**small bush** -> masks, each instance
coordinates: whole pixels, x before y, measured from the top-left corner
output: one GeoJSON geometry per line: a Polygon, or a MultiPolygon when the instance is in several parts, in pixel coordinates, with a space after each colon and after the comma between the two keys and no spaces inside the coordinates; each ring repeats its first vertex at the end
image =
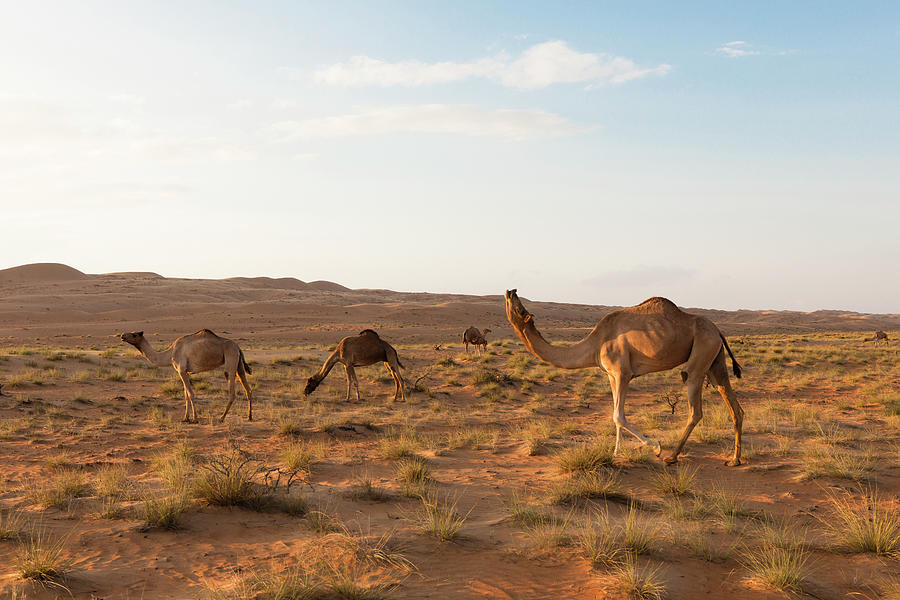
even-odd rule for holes
{"type": "Polygon", "coordinates": [[[224,506],[239,506],[259,510],[265,505],[269,495],[268,489],[251,481],[258,471],[258,465],[254,460],[236,451],[227,455],[213,458],[202,467],[194,488],[196,496],[205,500],[211,505],[224,506]]]}

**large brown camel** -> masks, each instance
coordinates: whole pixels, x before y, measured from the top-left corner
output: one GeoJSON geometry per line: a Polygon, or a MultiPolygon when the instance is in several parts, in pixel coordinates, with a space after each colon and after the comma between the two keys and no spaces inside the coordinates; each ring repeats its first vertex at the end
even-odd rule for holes
{"type": "Polygon", "coordinates": [[[469,326],[463,334],[463,340],[467,354],[469,351],[469,345],[472,344],[477,350],[480,348],[482,352],[486,351],[487,342],[486,338],[486,334],[490,333],[491,329],[487,329],[480,330],[473,326],[469,326]]]}
{"type": "Polygon", "coordinates": [[[165,351],[155,351],[140,331],[120,334],[122,340],[136,347],[151,364],[161,367],[171,365],[179,375],[183,384],[186,402],[183,422],[196,423],[197,419],[194,404],[194,392],[190,379],[190,374],[212,370],[224,365],[229,391],[229,400],[219,422],[224,421],[235,399],[235,377],[239,378],[248,400],[248,420],[252,422],[252,394],[245,375],[252,373],[238,344],[231,340],[218,336],[208,329],[204,329],[192,334],[180,337],[165,351]]]}
{"type": "Polygon", "coordinates": [[[304,392],[305,396],[311,394],[336,364],[340,363],[344,365],[347,378],[347,388],[346,401],[351,400],[351,386],[355,386],[357,402],[360,400],[359,387],[354,367],[371,365],[380,362],[384,362],[390,372],[395,384],[394,400],[405,400],[405,393],[404,382],[399,370],[404,367],[400,362],[396,350],[388,343],[380,338],[376,332],[370,329],[365,329],[356,336],[349,336],[342,339],[335,350],[327,359],[319,371],[308,379],[304,392]]]}
{"type": "Polygon", "coordinates": [[[880,340],[885,343],[889,343],[889,339],[887,335],[884,331],[879,330],[874,332],[873,338],[866,338],[862,341],[866,342],[870,341],[874,341],[874,345],[877,346],[880,340]]]}
{"type": "Polygon", "coordinates": [[[725,361],[725,350],[731,358],[735,376],[741,378],[741,369],[722,334],[709,319],[684,312],[668,299],[653,297],[636,306],[618,310],[609,314],[581,341],[571,346],[555,346],[546,341],[536,328],[532,315],[524,308],[515,289],[506,291],[506,309],[508,319],[528,350],[536,356],[560,368],[574,369],[598,366],[608,375],[613,397],[613,419],[617,429],[615,453],[620,449],[622,429],[629,432],[643,443],[653,445],[658,457],[662,451],[659,442],[652,443],[627,421],[625,414],[625,401],[629,382],[636,377],[681,366],[683,381],[687,383],[689,417],[677,447],[664,462],[674,464],[693,429],[702,417],[701,387],[705,377],[709,376],[730,410],[734,424],[735,441],[733,458],[725,464],[732,466],[740,464],[743,411],[731,387],[725,361]]]}

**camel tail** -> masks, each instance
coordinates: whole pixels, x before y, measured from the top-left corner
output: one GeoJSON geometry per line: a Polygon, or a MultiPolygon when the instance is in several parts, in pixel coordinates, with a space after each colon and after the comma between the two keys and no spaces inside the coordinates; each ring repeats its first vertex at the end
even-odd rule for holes
{"type": "Polygon", "coordinates": [[[240,358],[241,364],[243,368],[247,374],[252,374],[252,370],[249,365],[246,361],[243,354],[242,350],[239,350],[240,354],[240,358]]]}
{"type": "Polygon", "coordinates": [[[734,374],[736,378],[741,379],[742,370],[730,348],[724,335],[720,331],[720,336],[723,342],[725,348],[732,361],[733,369],[734,374]]]}

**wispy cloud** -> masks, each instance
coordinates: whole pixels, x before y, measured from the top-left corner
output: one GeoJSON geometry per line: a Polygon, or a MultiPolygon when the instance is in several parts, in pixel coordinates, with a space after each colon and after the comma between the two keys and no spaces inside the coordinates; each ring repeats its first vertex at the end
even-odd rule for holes
{"type": "MultiPolygon", "coordinates": [[[[590,87],[608,84],[619,84],[653,75],[665,75],[672,68],[665,63],[651,67],[641,67],[628,58],[602,53],[584,53],[571,49],[564,41],[552,41],[532,46],[516,57],[503,53],[466,62],[447,61],[430,63],[414,60],[391,62],[366,56],[355,56],[345,62],[320,67],[313,72],[313,80],[320,84],[344,86],[417,86],[447,83],[479,78],[496,82],[504,86],[523,89],[535,89],[562,83],[583,83],[590,87]]],[[[284,71],[296,77],[300,72],[284,67],[284,71]]]]}
{"type": "Polygon", "coordinates": [[[638,287],[668,285],[693,279],[698,274],[694,270],[676,266],[650,265],[639,265],[630,268],[607,272],[583,281],[584,285],[617,288],[633,288],[638,287]]]}
{"type": "Polygon", "coordinates": [[[738,40],[738,41],[727,42],[715,50],[716,53],[732,58],[751,56],[761,54],[761,52],[752,48],[747,42],[738,40]]]}
{"type": "Polygon", "coordinates": [[[576,124],[557,114],[540,110],[506,109],[486,109],[465,105],[430,104],[430,105],[386,107],[348,114],[296,121],[281,121],[271,127],[280,139],[285,140],[318,137],[329,137],[399,133],[419,133],[460,134],[476,136],[492,136],[517,140],[556,136],[588,130],[590,127],[576,124]]]}

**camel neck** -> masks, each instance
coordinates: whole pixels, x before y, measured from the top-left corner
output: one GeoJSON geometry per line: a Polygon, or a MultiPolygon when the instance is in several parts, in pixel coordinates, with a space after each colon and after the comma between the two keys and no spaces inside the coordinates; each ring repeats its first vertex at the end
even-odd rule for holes
{"type": "Polygon", "coordinates": [[[149,362],[155,366],[168,366],[171,364],[172,354],[172,349],[171,347],[163,351],[155,351],[146,339],[142,338],[138,349],[141,353],[149,362]]]}
{"type": "Polygon", "coordinates": [[[598,365],[595,356],[595,349],[590,342],[590,334],[585,338],[573,346],[556,346],[547,341],[534,326],[533,323],[527,323],[522,332],[523,340],[530,351],[538,357],[547,362],[561,368],[570,369],[581,368],[598,365]]]}

